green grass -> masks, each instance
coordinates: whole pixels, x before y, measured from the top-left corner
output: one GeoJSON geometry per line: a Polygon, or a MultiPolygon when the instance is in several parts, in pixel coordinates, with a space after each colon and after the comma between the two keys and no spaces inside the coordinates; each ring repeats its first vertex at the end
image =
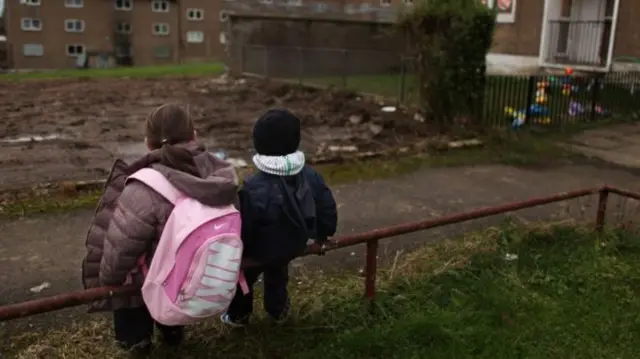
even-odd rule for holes
{"type": "MultiPolygon", "coordinates": [[[[270,323],[259,308],[250,328],[230,331],[212,320],[190,328],[188,339],[177,353],[161,348],[154,353],[153,358],[235,358],[358,359],[363,358],[433,359],[594,358],[636,359],[640,343],[640,296],[640,237],[636,233],[617,231],[598,236],[588,229],[560,226],[526,230],[508,225],[461,239],[418,250],[381,272],[378,281],[378,293],[374,314],[368,314],[362,299],[362,279],[345,273],[334,275],[316,273],[292,280],[291,289],[295,310],[289,322],[279,327],[270,323]]],[[[17,358],[95,358],[120,357],[110,342],[111,336],[109,322],[94,318],[66,328],[12,338],[10,351],[17,358]]]]}
{"type": "Polygon", "coordinates": [[[215,63],[198,63],[181,65],[163,66],[133,67],[121,67],[105,69],[69,69],[46,71],[27,72],[19,73],[11,73],[0,75],[0,81],[17,81],[35,79],[87,78],[147,78],[167,76],[196,76],[215,75],[223,73],[225,68],[223,63],[213,62],[215,63]]]}
{"type": "MultiPolygon", "coordinates": [[[[496,163],[519,166],[530,166],[564,164],[583,160],[582,157],[559,145],[555,141],[560,138],[552,135],[542,137],[527,133],[521,133],[504,136],[494,136],[490,138],[483,138],[484,146],[450,150],[442,149],[442,143],[437,141],[429,142],[426,148],[419,153],[393,156],[357,161],[349,161],[341,163],[323,164],[314,166],[325,178],[330,185],[343,184],[369,180],[395,177],[430,168],[486,164],[496,163]]],[[[73,182],[65,182],[45,193],[41,191],[21,193],[0,203],[0,218],[15,218],[45,213],[65,212],[70,210],[94,207],[103,191],[101,185],[78,190],[73,182]]],[[[252,167],[238,170],[241,179],[251,173],[252,167]]]]}

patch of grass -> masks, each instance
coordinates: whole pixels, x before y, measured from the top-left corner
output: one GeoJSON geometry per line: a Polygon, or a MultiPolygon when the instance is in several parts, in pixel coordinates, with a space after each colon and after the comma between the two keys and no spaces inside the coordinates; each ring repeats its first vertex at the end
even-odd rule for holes
{"type": "MultiPolygon", "coordinates": [[[[525,166],[563,164],[583,159],[565,147],[558,145],[553,136],[542,137],[526,132],[504,136],[494,136],[485,139],[485,146],[448,150],[439,149],[438,144],[430,145],[423,153],[378,158],[359,161],[349,161],[331,164],[322,164],[314,166],[325,178],[330,185],[334,185],[401,176],[427,168],[431,168],[500,163],[508,165],[525,166]]],[[[52,213],[94,207],[102,192],[101,185],[83,191],[69,190],[69,184],[64,185],[59,189],[54,189],[46,193],[41,192],[28,194],[18,199],[6,201],[0,205],[0,217],[12,218],[44,213],[52,213]]],[[[240,178],[248,176],[254,169],[250,167],[238,171],[240,178]]]]}
{"type": "Polygon", "coordinates": [[[21,72],[11,73],[0,75],[0,81],[18,81],[36,79],[87,78],[147,78],[169,76],[193,76],[216,75],[224,72],[225,66],[223,63],[213,62],[215,63],[201,63],[180,65],[164,66],[132,67],[122,67],[103,69],[92,68],[90,69],[68,69],[48,71],[21,72]]]}
{"type": "Polygon", "coordinates": [[[103,190],[100,186],[95,186],[97,187],[73,193],[65,193],[56,189],[48,193],[29,193],[18,199],[12,200],[5,200],[5,203],[0,204],[0,218],[14,218],[46,213],[56,213],[65,212],[78,209],[95,207],[102,194],[103,190]]]}
{"type": "MultiPolygon", "coordinates": [[[[493,359],[532,358],[636,358],[640,339],[640,298],[637,293],[640,282],[640,237],[636,233],[619,231],[598,235],[587,229],[563,226],[551,226],[529,230],[507,225],[453,241],[449,241],[414,252],[392,267],[382,271],[378,278],[378,295],[374,314],[368,314],[362,299],[362,279],[345,275],[311,274],[292,283],[291,289],[296,311],[290,321],[282,326],[273,325],[258,308],[252,325],[246,329],[230,331],[212,320],[190,328],[188,338],[179,351],[155,350],[154,358],[296,358],[354,359],[359,358],[482,358],[493,359]]],[[[114,358],[121,357],[111,343],[110,322],[95,319],[60,330],[28,334],[11,340],[11,354],[20,359],[43,358],[114,358]]]]}

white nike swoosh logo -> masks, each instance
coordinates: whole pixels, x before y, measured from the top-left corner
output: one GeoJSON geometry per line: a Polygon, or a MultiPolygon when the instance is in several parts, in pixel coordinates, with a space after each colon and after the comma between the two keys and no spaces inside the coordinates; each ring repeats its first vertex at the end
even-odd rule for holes
{"type": "Polygon", "coordinates": [[[225,225],[214,225],[214,229],[217,230],[218,230],[224,226],[225,225]]]}

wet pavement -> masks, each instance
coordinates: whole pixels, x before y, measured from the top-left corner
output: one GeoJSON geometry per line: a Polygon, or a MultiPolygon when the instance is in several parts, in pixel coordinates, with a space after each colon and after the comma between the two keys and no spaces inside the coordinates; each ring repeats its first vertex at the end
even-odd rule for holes
{"type": "MultiPolygon", "coordinates": [[[[624,170],[581,165],[539,170],[524,169],[505,166],[476,166],[464,168],[427,169],[402,177],[336,186],[334,190],[339,206],[339,234],[355,233],[394,224],[426,218],[433,218],[452,213],[571,190],[605,184],[640,190],[640,177],[624,170]]],[[[93,210],[82,210],[62,214],[37,216],[9,221],[0,221],[0,231],[3,235],[0,250],[0,305],[54,294],[81,288],[80,264],[84,254],[84,236],[93,213],[93,210]],[[34,293],[33,288],[38,288],[40,292],[34,293]]],[[[380,257],[384,262],[394,258],[399,251],[405,252],[420,245],[499,223],[505,217],[494,218],[453,225],[382,241],[380,247],[380,257]]],[[[321,268],[326,271],[349,271],[357,275],[364,263],[364,247],[358,246],[333,252],[324,257],[309,257],[298,260],[293,266],[298,270],[321,268]]],[[[529,221],[568,217],[591,222],[594,217],[595,197],[513,213],[519,218],[529,221]]],[[[11,322],[11,328],[20,329],[85,317],[86,308],[82,307],[11,322]]],[[[9,325],[0,325],[0,331],[9,330],[9,325]]]]}
{"type": "Polygon", "coordinates": [[[640,123],[630,123],[610,126],[588,130],[574,137],[571,142],[571,148],[588,156],[597,158],[603,161],[621,166],[640,169],[640,123]]]}

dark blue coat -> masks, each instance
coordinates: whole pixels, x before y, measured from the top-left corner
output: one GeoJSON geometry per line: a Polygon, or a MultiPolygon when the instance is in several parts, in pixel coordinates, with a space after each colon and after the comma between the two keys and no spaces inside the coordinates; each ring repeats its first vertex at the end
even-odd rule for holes
{"type": "Polygon", "coordinates": [[[298,175],[283,177],[260,172],[249,177],[240,192],[240,203],[242,218],[242,238],[245,247],[244,256],[258,261],[269,263],[287,261],[302,254],[309,238],[321,242],[335,234],[337,225],[337,207],[333,195],[321,175],[309,166],[305,166],[298,175]]]}

